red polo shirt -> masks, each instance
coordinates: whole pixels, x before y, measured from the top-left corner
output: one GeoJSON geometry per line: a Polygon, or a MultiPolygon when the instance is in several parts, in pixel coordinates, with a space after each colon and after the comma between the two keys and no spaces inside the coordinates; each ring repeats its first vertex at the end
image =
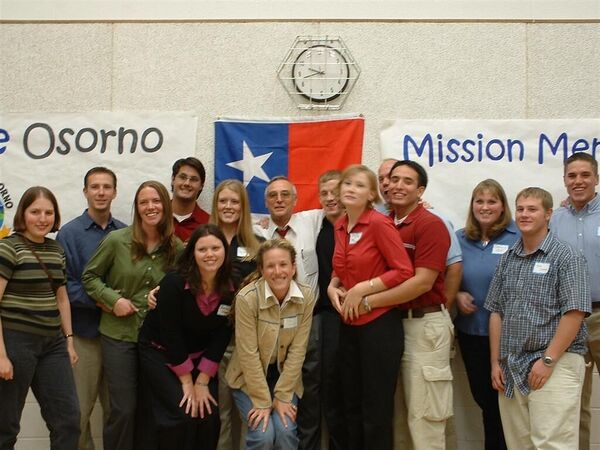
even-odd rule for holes
{"type": "Polygon", "coordinates": [[[196,204],[193,211],[191,216],[187,218],[180,222],[177,221],[177,219],[173,218],[174,222],[175,230],[174,232],[176,236],[180,238],[182,242],[187,242],[187,241],[194,230],[200,225],[208,223],[209,219],[209,214],[203,210],[196,204]]]}
{"type": "MultiPolygon", "coordinates": [[[[371,209],[367,209],[363,213],[352,230],[348,233],[348,218],[346,214],[335,223],[335,247],[333,259],[333,277],[337,276],[345,288],[349,289],[359,282],[379,277],[388,288],[393,287],[412,277],[414,273],[412,265],[402,242],[391,220],[384,215],[371,209]]],[[[363,315],[358,319],[352,322],[352,325],[361,325],[371,321],[387,312],[391,307],[376,308],[370,313],[363,315]]]]}
{"type": "MultiPolygon", "coordinates": [[[[450,237],[446,227],[441,219],[428,211],[420,204],[411,212],[402,223],[396,226],[415,269],[421,267],[435,270],[439,272],[431,290],[423,294],[414,300],[398,305],[402,309],[409,309],[444,304],[446,303],[444,281],[447,255],[450,245],[450,237]]],[[[393,219],[393,211],[390,215],[393,219]]]]}

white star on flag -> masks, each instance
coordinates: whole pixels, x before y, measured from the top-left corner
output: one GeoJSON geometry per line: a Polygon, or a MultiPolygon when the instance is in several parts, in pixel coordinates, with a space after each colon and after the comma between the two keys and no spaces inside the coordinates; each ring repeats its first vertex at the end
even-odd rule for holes
{"type": "Polygon", "coordinates": [[[245,141],[243,141],[243,156],[241,160],[233,161],[226,164],[228,166],[243,172],[243,179],[244,185],[246,188],[254,176],[267,182],[270,180],[266,173],[264,171],[262,167],[268,159],[274,152],[271,152],[263,155],[255,156],[245,141]]]}

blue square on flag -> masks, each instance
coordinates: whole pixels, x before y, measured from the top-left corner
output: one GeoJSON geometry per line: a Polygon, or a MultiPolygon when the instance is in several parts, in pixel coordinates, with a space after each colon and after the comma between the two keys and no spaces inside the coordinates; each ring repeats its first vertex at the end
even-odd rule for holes
{"type": "Polygon", "coordinates": [[[264,197],[264,191],[270,179],[277,176],[287,176],[295,186],[299,197],[294,211],[319,208],[317,183],[320,174],[330,169],[342,169],[351,163],[360,163],[362,155],[362,143],[364,127],[364,119],[354,119],[291,122],[281,121],[219,120],[215,122],[215,186],[227,179],[237,179],[242,181],[248,192],[252,213],[267,214],[264,197]]]}

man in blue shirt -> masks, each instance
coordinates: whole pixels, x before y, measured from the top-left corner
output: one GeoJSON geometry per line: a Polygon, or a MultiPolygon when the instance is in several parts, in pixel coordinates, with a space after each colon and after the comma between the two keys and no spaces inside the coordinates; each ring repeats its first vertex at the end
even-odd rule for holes
{"type": "Polygon", "coordinates": [[[81,433],[78,448],[82,450],[94,450],[89,424],[89,419],[99,394],[105,417],[107,417],[109,405],[103,382],[99,327],[101,311],[94,301],[87,295],[81,281],[81,277],[84,267],[106,235],[112,231],[127,226],[111,216],[111,205],[116,195],[116,176],[113,171],[104,167],[94,167],[87,172],[84,178],[84,187],[83,192],[89,207],[78,217],[64,225],[57,234],[57,239],[64,248],[67,262],[67,289],[71,307],[74,345],[79,358],[78,364],[74,368],[75,381],[81,409],[81,433]]]}
{"type": "Polygon", "coordinates": [[[492,385],[499,393],[499,407],[508,450],[536,449],[540,448],[577,449],[581,391],[585,372],[586,328],[583,319],[591,310],[589,285],[584,258],[575,250],[557,238],[547,227],[552,211],[552,196],[541,188],[526,188],[516,196],[516,222],[522,236],[500,259],[485,302],[485,308],[491,312],[489,326],[492,385]]]}
{"type": "Polygon", "coordinates": [[[592,303],[592,313],[586,320],[589,332],[587,342],[589,350],[586,360],[592,362],[587,368],[582,392],[579,449],[584,450],[590,450],[591,401],[593,364],[600,368],[600,258],[600,199],[596,193],[596,187],[599,183],[598,164],[594,157],[586,153],[578,152],[569,157],[564,163],[564,182],[568,195],[568,204],[556,210],[550,222],[550,227],[560,240],[568,243],[585,257],[589,275],[592,303]]]}

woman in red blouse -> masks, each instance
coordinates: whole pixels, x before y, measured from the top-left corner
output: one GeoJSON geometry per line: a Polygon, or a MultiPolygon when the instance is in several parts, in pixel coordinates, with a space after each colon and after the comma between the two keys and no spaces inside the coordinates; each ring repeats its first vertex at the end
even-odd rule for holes
{"type": "Polygon", "coordinates": [[[348,435],[348,448],[352,450],[366,449],[391,450],[393,446],[393,400],[403,347],[402,321],[398,310],[394,307],[371,309],[368,300],[369,295],[394,287],[413,276],[413,269],[398,232],[389,218],[373,209],[373,204],[380,200],[376,175],[364,165],[351,165],[343,172],[340,183],[340,199],[347,212],[335,225],[335,246],[332,278],[328,290],[331,301],[342,316],[344,323],[340,332],[340,365],[342,388],[344,392],[344,406],[348,435]]]}

